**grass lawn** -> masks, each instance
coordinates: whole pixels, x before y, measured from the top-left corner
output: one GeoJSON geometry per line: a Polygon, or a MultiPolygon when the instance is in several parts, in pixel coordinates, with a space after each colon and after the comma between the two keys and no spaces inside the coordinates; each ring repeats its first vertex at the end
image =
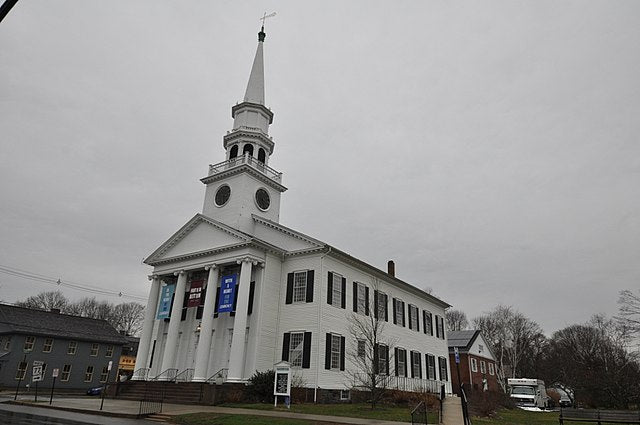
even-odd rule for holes
{"type": "Polygon", "coordinates": [[[323,422],[311,422],[303,420],[299,420],[271,417],[267,417],[240,415],[219,414],[205,413],[193,413],[174,417],[173,421],[178,424],[185,425],[281,425],[332,425],[331,423],[323,422]]]}
{"type": "Polygon", "coordinates": [[[475,425],[477,424],[494,425],[557,425],[558,423],[559,412],[537,412],[527,411],[516,408],[511,410],[507,409],[500,410],[494,418],[485,418],[473,417],[471,422],[475,425]]]}
{"type": "MultiPolygon", "coordinates": [[[[343,416],[406,422],[411,422],[410,409],[405,407],[392,407],[386,406],[378,407],[373,411],[369,404],[353,403],[347,403],[343,404],[293,404],[289,412],[299,413],[323,415],[343,416]]],[[[224,407],[238,407],[251,409],[268,410],[280,410],[287,411],[285,407],[274,408],[272,404],[225,404],[224,407]]],[[[438,413],[429,413],[428,419],[429,423],[438,423],[438,413]]]]}

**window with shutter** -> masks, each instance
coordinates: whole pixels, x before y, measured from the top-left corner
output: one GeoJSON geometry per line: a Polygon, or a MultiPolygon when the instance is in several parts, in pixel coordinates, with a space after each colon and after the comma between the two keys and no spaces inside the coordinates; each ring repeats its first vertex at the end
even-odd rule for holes
{"type": "Polygon", "coordinates": [[[400,326],[404,326],[404,304],[400,299],[394,298],[394,323],[400,325],[400,326]]]}
{"type": "Polygon", "coordinates": [[[328,290],[328,303],[335,307],[340,308],[344,308],[342,303],[343,297],[343,286],[342,284],[343,280],[343,276],[339,274],[334,272],[330,272],[328,290]]]}
{"type": "Polygon", "coordinates": [[[406,376],[406,350],[398,347],[397,351],[397,355],[396,362],[397,366],[396,371],[396,376],[406,376]]]}
{"type": "Polygon", "coordinates": [[[368,288],[363,284],[359,282],[354,282],[355,288],[354,292],[356,296],[355,308],[355,312],[359,314],[368,315],[368,288]]]}
{"type": "Polygon", "coordinates": [[[291,332],[289,336],[289,362],[291,363],[291,367],[302,367],[303,361],[303,352],[304,332],[291,332]]]}
{"type": "Polygon", "coordinates": [[[293,289],[293,302],[295,303],[306,302],[307,294],[307,271],[301,271],[297,272],[294,272],[293,289]]]}
{"type": "Polygon", "coordinates": [[[435,380],[436,378],[435,360],[435,356],[431,354],[427,354],[426,356],[427,374],[427,378],[431,380],[435,380]]]}
{"type": "Polygon", "coordinates": [[[440,378],[441,381],[448,381],[447,360],[443,357],[439,357],[440,378]]]}

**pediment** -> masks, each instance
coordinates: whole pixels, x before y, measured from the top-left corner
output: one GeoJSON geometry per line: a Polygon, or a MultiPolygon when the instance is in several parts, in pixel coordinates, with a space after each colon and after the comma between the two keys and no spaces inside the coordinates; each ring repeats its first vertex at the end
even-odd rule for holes
{"type": "Polygon", "coordinates": [[[249,242],[249,237],[227,226],[210,219],[202,215],[198,214],[173,235],[145,260],[145,263],[150,264],[160,261],[172,258],[179,258],[196,253],[215,250],[222,248],[249,242]]]}
{"type": "Polygon", "coordinates": [[[253,234],[256,238],[289,252],[302,251],[318,248],[324,246],[324,244],[301,233],[285,227],[277,223],[254,216],[255,225],[253,234]]]}

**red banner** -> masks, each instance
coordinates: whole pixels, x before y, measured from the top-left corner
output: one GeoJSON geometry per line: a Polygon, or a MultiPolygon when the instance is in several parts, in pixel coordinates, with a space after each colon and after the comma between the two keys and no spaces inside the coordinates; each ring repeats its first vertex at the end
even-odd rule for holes
{"type": "Polygon", "coordinates": [[[196,307],[200,305],[204,280],[197,281],[192,281],[190,286],[188,302],[186,307],[196,307]]]}

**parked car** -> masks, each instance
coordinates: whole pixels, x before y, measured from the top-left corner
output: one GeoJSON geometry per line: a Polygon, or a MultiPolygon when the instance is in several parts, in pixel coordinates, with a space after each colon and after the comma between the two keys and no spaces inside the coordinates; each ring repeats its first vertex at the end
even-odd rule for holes
{"type": "Polygon", "coordinates": [[[559,406],[562,407],[571,407],[572,405],[572,403],[568,396],[564,395],[562,395],[559,401],[559,406]]]}
{"type": "Polygon", "coordinates": [[[104,388],[104,386],[100,386],[98,387],[93,387],[88,389],[86,393],[86,394],[91,396],[96,395],[101,395],[102,392],[104,388]]]}

